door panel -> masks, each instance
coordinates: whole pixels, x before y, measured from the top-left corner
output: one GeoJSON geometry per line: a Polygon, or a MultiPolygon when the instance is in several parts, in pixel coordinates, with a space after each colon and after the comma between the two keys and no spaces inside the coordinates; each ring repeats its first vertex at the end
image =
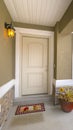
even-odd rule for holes
{"type": "Polygon", "coordinates": [[[32,43],[29,45],[28,51],[29,55],[29,67],[42,67],[42,63],[43,65],[42,60],[42,58],[43,54],[42,56],[43,51],[42,53],[43,48],[42,50],[42,44],[37,43],[39,44],[35,43],[36,44],[32,43]],[[33,59],[34,59],[34,60],[33,61],[33,59]]]}
{"type": "Polygon", "coordinates": [[[24,37],[23,39],[23,43],[22,58],[22,84],[21,82],[22,86],[22,95],[31,94],[46,93],[47,93],[47,58],[48,60],[47,55],[47,50],[48,46],[47,41],[48,43],[47,39],[38,38],[34,38],[24,37]]]}

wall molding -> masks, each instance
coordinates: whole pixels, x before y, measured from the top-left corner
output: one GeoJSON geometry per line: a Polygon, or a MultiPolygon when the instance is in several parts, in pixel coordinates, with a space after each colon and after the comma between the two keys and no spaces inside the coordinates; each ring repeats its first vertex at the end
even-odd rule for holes
{"type": "Polygon", "coordinates": [[[33,29],[23,28],[15,27],[16,31],[16,33],[19,33],[23,35],[23,36],[28,35],[34,35],[35,36],[36,35],[43,36],[47,38],[53,34],[54,34],[54,31],[42,30],[33,29]]]}
{"type": "Polygon", "coordinates": [[[69,86],[73,86],[73,80],[72,79],[62,80],[55,80],[54,78],[53,83],[56,88],[59,87],[69,86]]]}
{"type": "Polygon", "coordinates": [[[15,84],[15,79],[13,79],[3,85],[1,86],[0,87],[0,98],[1,98],[12,88],[15,84]]]}

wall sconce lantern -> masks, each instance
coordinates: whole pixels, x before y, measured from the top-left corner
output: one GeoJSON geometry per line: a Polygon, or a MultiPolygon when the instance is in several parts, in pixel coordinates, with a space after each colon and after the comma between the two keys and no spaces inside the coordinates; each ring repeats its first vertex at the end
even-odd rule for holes
{"type": "Polygon", "coordinates": [[[10,38],[14,37],[15,33],[15,30],[13,26],[12,27],[12,22],[11,24],[7,24],[5,21],[5,29],[7,29],[7,33],[8,37],[12,37],[10,38]]]}

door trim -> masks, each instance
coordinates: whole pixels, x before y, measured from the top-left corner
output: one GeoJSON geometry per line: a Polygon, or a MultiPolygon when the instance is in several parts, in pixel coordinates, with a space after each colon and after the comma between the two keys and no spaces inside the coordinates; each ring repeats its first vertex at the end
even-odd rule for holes
{"type": "Polygon", "coordinates": [[[53,64],[54,58],[53,60],[54,48],[54,32],[50,31],[46,31],[33,29],[19,28],[16,27],[15,30],[16,28],[16,40],[15,55],[15,77],[16,81],[15,90],[15,97],[21,97],[20,81],[21,79],[20,80],[21,75],[20,71],[21,67],[21,63],[20,65],[21,61],[21,56],[18,54],[21,54],[22,45],[19,43],[22,42],[22,37],[25,36],[33,36],[33,37],[37,36],[41,37],[48,38],[50,39],[49,46],[50,44],[49,55],[49,59],[50,65],[48,69],[50,73],[49,72],[48,78],[49,78],[48,82],[48,86],[51,85],[50,90],[49,88],[48,92],[50,95],[52,91],[53,77],[53,64]]]}

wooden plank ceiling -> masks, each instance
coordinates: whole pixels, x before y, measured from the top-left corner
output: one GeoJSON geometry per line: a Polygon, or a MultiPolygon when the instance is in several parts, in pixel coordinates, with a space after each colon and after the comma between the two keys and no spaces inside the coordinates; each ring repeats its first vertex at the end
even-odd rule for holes
{"type": "Polygon", "coordinates": [[[4,0],[4,1],[11,16],[13,20],[13,21],[17,22],[26,23],[40,25],[50,26],[54,26],[56,23],[56,22],[60,20],[64,14],[70,4],[72,0],[4,0]]]}

